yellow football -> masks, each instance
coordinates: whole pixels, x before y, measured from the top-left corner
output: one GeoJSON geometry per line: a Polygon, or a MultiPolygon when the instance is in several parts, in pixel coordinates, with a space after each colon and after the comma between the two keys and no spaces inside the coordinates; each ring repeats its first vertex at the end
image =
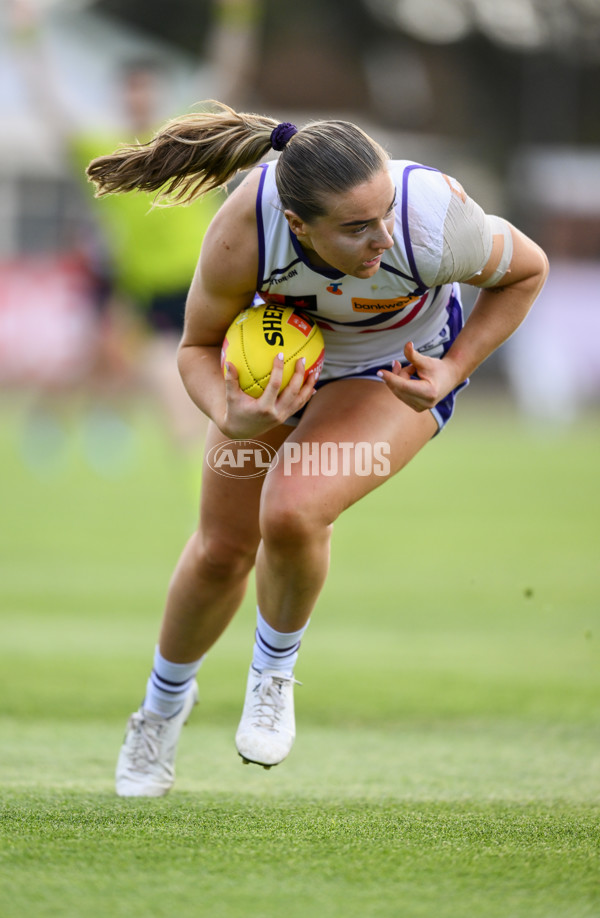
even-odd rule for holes
{"type": "Polygon", "coordinates": [[[261,304],[244,309],[230,325],[224,340],[221,353],[221,366],[225,372],[225,363],[232,363],[238,372],[240,388],[254,398],[260,397],[269,381],[275,357],[282,352],[284,356],[284,369],[281,389],[289,382],[294,372],[297,360],[304,357],[306,361],[305,380],[313,369],[316,381],[321,371],[324,359],[324,342],[322,334],[313,318],[291,306],[268,304],[261,304]]]}

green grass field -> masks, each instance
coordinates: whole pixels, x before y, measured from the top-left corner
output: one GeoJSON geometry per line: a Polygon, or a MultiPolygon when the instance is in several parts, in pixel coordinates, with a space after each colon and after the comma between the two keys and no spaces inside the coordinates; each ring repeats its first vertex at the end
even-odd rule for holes
{"type": "Polygon", "coordinates": [[[0,405],[1,520],[0,535],[0,682],[2,699],[0,773],[0,914],[5,918],[123,918],[215,916],[222,918],[401,916],[405,918],[590,918],[600,916],[600,489],[598,485],[599,425],[593,416],[561,435],[533,436],[501,402],[487,403],[468,391],[452,424],[404,473],[346,514],[336,525],[331,575],[306,636],[297,672],[298,741],[288,761],[272,771],[242,766],[232,743],[243,698],[254,625],[252,594],[200,673],[201,703],[181,738],[176,789],[161,800],[119,800],[113,793],[113,770],[126,720],[143,694],[171,569],[196,516],[188,466],[169,447],[147,409],[135,414],[135,448],[124,468],[99,476],[85,462],[81,427],[73,422],[61,456],[50,467],[29,469],[22,464],[23,414],[17,403],[0,405]]]}

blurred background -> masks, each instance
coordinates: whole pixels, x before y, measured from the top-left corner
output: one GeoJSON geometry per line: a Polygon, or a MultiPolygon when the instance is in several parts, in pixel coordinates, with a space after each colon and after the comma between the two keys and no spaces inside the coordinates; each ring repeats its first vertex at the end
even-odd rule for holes
{"type": "Polygon", "coordinates": [[[128,413],[142,400],[159,413],[176,451],[195,457],[205,423],[184,395],[174,363],[186,292],[205,229],[220,200],[215,197],[188,209],[148,213],[150,202],[139,195],[95,201],[83,173],[88,160],[126,140],[147,138],[159,124],[208,97],[299,123],[312,118],[340,117],[356,121],[385,145],[393,157],[417,160],[454,174],[486,211],[506,216],[546,248],[552,267],[550,279],[535,309],[517,335],[478,372],[478,390],[493,397],[500,390],[532,428],[566,431],[575,420],[596,410],[600,393],[598,293],[600,276],[600,0],[303,0],[134,0],[2,0],[0,20],[0,398],[23,407],[20,454],[31,470],[45,472],[60,456],[66,428],[76,414],[87,461],[101,474],[114,473],[132,458],[136,435],[128,413]]]}
{"type": "Polygon", "coordinates": [[[596,853],[599,789],[600,640],[598,455],[600,443],[600,0],[0,0],[0,776],[2,819],[0,914],[98,918],[256,914],[264,903],[290,914],[353,915],[389,915],[388,901],[402,901],[404,915],[599,916],[596,853]],[[187,208],[157,209],[141,194],[94,200],[83,171],[91,158],[133,138],[143,140],[165,120],[210,97],[298,123],[325,116],[355,120],[396,157],[417,160],[455,176],[488,212],[503,214],[544,246],[551,260],[551,277],[526,323],[477,373],[446,432],[400,474],[336,521],[332,568],[302,650],[298,702],[299,742],[282,770],[243,769],[233,748],[256,621],[252,584],[237,617],[202,667],[201,706],[186,731],[177,766],[179,800],[129,807],[112,800],[114,765],[127,715],[142,700],[171,571],[196,519],[204,420],[184,394],[174,363],[187,289],[217,197],[187,208]],[[277,871],[263,855],[278,841],[277,871]]]}

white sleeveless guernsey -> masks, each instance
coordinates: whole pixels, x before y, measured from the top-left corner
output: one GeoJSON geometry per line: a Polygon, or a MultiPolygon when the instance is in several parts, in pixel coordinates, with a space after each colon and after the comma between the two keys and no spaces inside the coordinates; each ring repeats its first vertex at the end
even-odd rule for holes
{"type": "Polygon", "coordinates": [[[392,248],[384,252],[379,270],[371,278],[361,279],[337,271],[313,266],[288,226],[275,185],[275,161],[262,166],[256,206],[259,241],[258,301],[295,306],[311,315],[321,328],[325,341],[325,361],[321,381],[366,374],[397,359],[406,362],[403,353],[405,344],[411,340],[418,350],[432,357],[442,357],[452,340],[453,313],[460,309],[459,285],[454,283],[429,288],[425,279],[437,276],[442,256],[444,221],[453,190],[452,181],[437,170],[408,161],[391,161],[388,166],[396,187],[395,222],[392,248]]]}

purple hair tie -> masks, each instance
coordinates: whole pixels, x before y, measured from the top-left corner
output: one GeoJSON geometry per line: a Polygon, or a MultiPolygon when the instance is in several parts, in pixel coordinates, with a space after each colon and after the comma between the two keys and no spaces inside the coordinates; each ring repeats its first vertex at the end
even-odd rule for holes
{"type": "Polygon", "coordinates": [[[294,124],[287,122],[282,122],[275,127],[271,134],[271,145],[274,150],[279,151],[283,150],[286,145],[293,135],[298,133],[298,129],[294,124]]]}

